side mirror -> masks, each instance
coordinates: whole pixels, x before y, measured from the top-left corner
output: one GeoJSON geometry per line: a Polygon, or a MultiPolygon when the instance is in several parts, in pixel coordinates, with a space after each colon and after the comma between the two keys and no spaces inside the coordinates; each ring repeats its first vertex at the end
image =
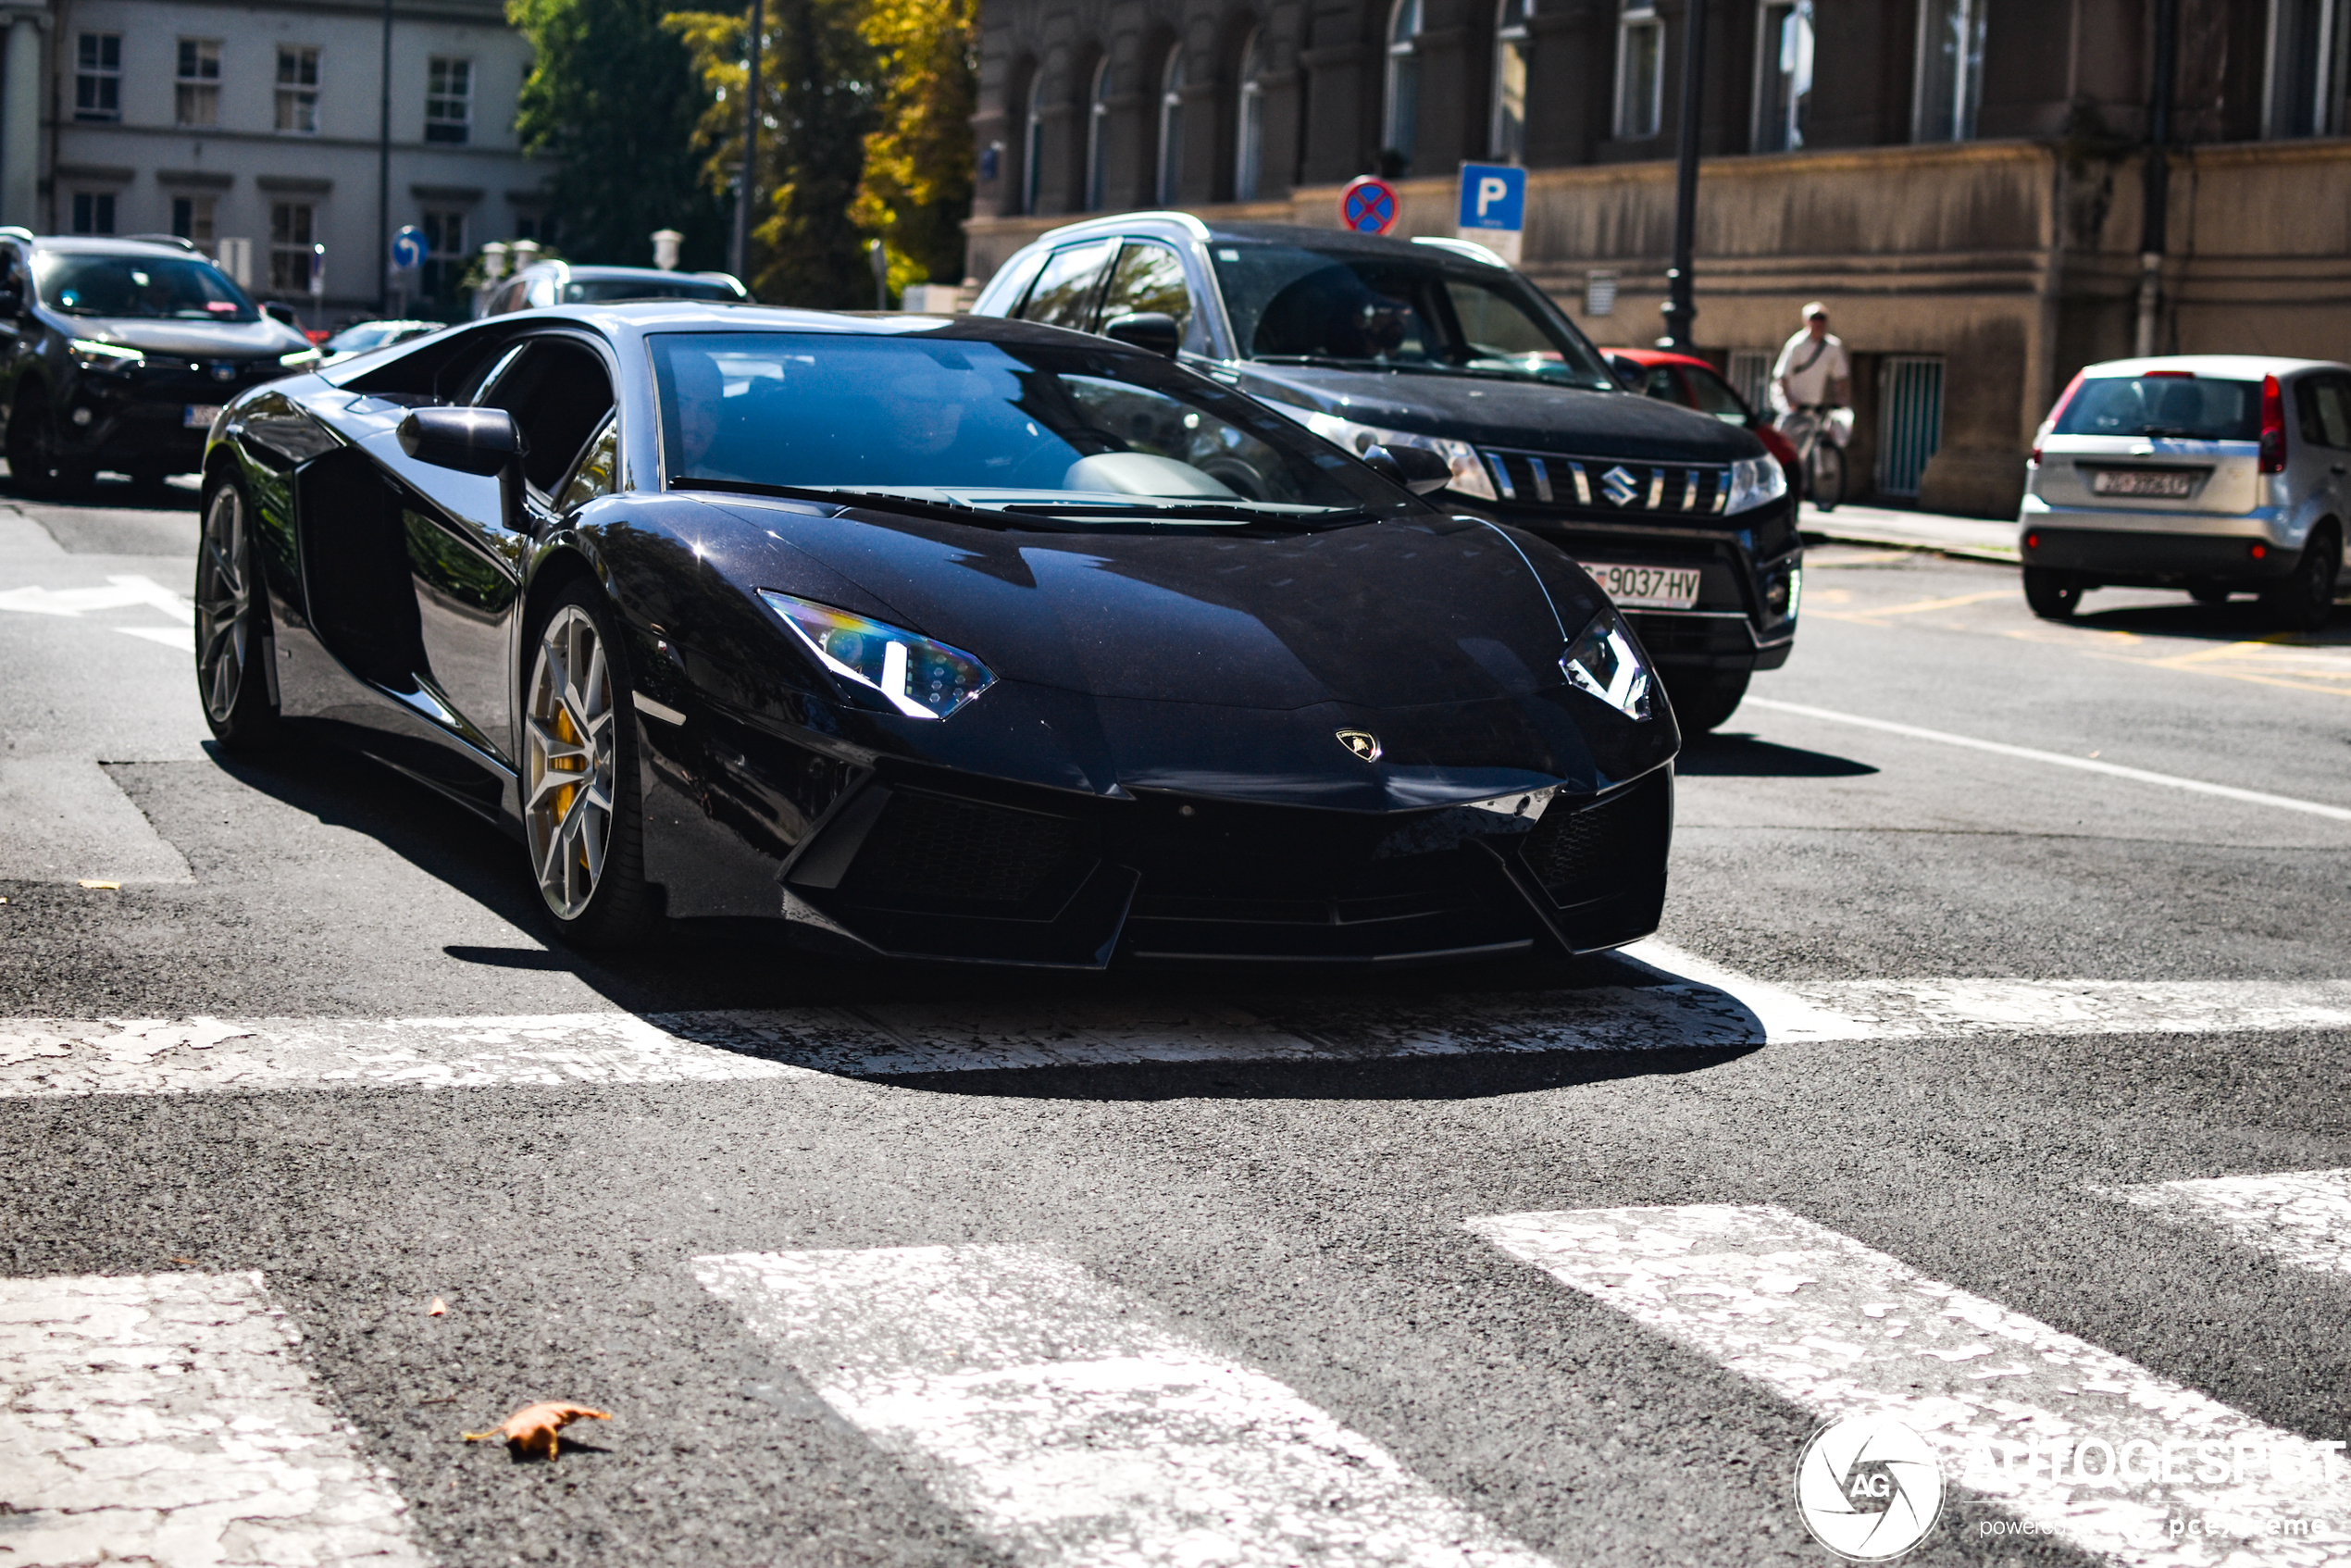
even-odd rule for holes
{"type": "Polygon", "coordinates": [[[1103,335],[1127,344],[1172,358],[1176,356],[1180,345],[1181,330],[1173,316],[1159,312],[1126,313],[1111,318],[1102,328],[1103,335]]]}
{"type": "Polygon", "coordinates": [[[1362,454],[1364,463],[1385,478],[1418,495],[1426,495],[1442,489],[1451,480],[1451,466],[1446,456],[1424,447],[1373,445],[1362,454]]]}
{"type": "Polygon", "coordinates": [[[292,306],[277,301],[269,301],[263,304],[260,308],[266,317],[299,330],[300,325],[298,316],[292,306]]]}
{"type": "Polygon", "coordinates": [[[470,406],[441,406],[414,409],[403,418],[395,432],[404,453],[418,462],[479,476],[497,476],[501,480],[503,525],[512,531],[522,531],[522,460],[528,451],[528,442],[510,413],[502,409],[470,406]]]}

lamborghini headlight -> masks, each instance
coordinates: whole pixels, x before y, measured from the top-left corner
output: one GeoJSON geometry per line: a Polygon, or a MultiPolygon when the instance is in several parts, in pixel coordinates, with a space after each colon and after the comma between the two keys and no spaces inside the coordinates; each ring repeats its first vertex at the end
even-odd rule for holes
{"type": "Polygon", "coordinates": [[[71,339],[68,343],[68,353],[73,362],[81,368],[99,371],[120,372],[136,368],[143,363],[143,354],[137,349],[95,340],[71,339]]]}
{"type": "Polygon", "coordinates": [[[1728,499],[1724,510],[1726,514],[1735,514],[1765,504],[1785,495],[1787,490],[1785,471],[1777,459],[1768,454],[1736,461],[1730,468],[1728,499]]]}
{"type": "Polygon", "coordinates": [[[1570,684],[1639,722],[1651,718],[1653,682],[1642,653],[1618,612],[1605,608],[1569,643],[1559,663],[1570,684]]]}
{"type": "Polygon", "coordinates": [[[1374,445],[1420,448],[1435,452],[1447,460],[1452,471],[1447,488],[1462,494],[1488,500],[1496,499],[1496,490],[1475,449],[1466,442],[1376,428],[1322,413],[1303,414],[1303,421],[1311,430],[1361,456],[1374,445]]]}
{"type": "Polygon", "coordinates": [[[921,719],[943,719],[979,696],[996,678],[974,655],[917,634],[787,594],[762,590],[760,594],[831,674],[879,694],[902,714],[921,719]]]}

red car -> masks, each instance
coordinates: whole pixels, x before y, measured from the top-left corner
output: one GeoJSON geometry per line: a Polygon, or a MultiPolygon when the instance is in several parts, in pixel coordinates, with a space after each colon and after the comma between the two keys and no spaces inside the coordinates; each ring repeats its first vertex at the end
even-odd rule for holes
{"type": "Polygon", "coordinates": [[[1677,404],[1751,429],[1779,461],[1786,474],[1790,494],[1800,498],[1803,493],[1797,452],[1768,417],[1757,414],[1710,364],[1694,356],[1656,349],[1606,348],[1601,351],[1620,380],[1631,391],[1677,404]]]}

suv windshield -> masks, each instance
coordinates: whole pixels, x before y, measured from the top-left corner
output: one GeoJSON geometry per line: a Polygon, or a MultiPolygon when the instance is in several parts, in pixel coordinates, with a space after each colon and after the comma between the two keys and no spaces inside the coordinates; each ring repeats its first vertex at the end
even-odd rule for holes
{"type": "Polygon", "coordinates": [[[1090,523],[1142,521],[1328,523],[1410,509],[1410,497],[1261,404],[1157,358],[1074,346],[1003,343],[935,335],[878,337],[777,332],[653,335],[665,461],[671,486],[871,493],[957,509],[982,509],[1090,523]]]}
{"type": "Polygon", "coordinates": [[[2085,379],[2054,427],[2056,434],[2125,437],[2166,436],[2207,440],[2258,440],[2261,427],[2261,385],[2257,382],[2214,380],[2180,373],[2133,378],[2085,379]]]}
{"type": "Polygon", "coordinates": [[[103,317],[250,322],[259,318],[255,306],[226,274],[203,258],[46,252],[36,256],[34,267],[42,302],[69,314],[103,317]]]}
{"type": "Polygon", "coordinates": [[[1263,360],[1326,363],[1391,369],[1499,376],[1613,391],[1618,389],[1597,351],[1570,326],[1553,318],[1515,274],[1441,256],[1395,256],[1264,243],[1220,243],[1211,250],[1237,342],[1247,357],[1263,360]]]}
{"type": "Polygon", "coordinates": [[[715,280],[674,278],[596,278],[572,279],[563,283],[559,304],[588,304],[666,299],[704,300],[736,302],[740,297],[734,290],[715,280]]]}

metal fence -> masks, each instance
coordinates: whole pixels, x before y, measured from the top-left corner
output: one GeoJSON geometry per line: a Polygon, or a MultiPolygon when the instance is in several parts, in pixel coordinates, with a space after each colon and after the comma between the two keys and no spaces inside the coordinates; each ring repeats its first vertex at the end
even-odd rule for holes
{"type": "Polygon", "coordinates": [[[1928,461],[1939,447],[1942,421],[1944,361],[1938,356],[1888,356],[1882,364],[1877,489],[1889,496],[1916,497],[1928,461]]]}
{"type": "Polygon", "coordinates": [[[1730,354],[1727,378],[1734,388],[1754,411],[1768,416],[1771,412],[1769,391],[1770,373],[1776,353],[1769,349],[1734,350],[1730,354]]]}

